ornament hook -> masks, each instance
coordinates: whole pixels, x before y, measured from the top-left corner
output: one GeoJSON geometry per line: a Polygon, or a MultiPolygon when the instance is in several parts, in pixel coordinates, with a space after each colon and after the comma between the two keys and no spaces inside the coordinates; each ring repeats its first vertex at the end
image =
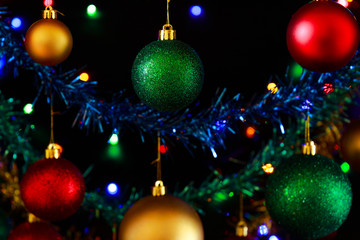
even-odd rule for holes
{"type": "Polygon", "coordinates": [[[155,185],[152,189],[152,194],[154,197],[157,196],[164,196],[166,193],[166,189],[161,178],[161,154],[160,150],[161,144],[161,140],[160,131],[158,131],[157,136],[157,159],[156,159],[151,163],[153,164],[157,163],[157,182],[156,180],[155,185]]]}
{"type": "Polygon", "coordinates": [[[243,194],[244,193],[240,192],[240,212],[239,217],[240,219],[238,223],[237,222],[236,231],[236,236],[241,237],[247,237],[248,235],[248,227],[245,220],[244,220],[243,203],[243,194]]]}
{"type": "Polygon", "coordinates": [[[53,9],[51,6],[47,6],[43,12],[43,18],[46,19],[57,19],[57,13],[62,14],[60,15],[64,16],[64,14],[58,11],[53,9]]]}
{"type": "Polygon", "coordinates": [[[310,122],[309,111],[307,114],[307,119],[305,122],[305,142],[302,146],[302,151],[304,155],[315,155],[316,153],[316,146],[314,142],[310,138],[310,122]]]}
{"type": "Polygon", "coordinates": [[[170,24],[169,7],[170,0],[167,0],[167,18],[166,23],[167,24],[163,25],[163,29],[159,31],[159,40],[175,40],[176,38],[176,31],[174,30],[173,29],[172,25],[170,24]]]}

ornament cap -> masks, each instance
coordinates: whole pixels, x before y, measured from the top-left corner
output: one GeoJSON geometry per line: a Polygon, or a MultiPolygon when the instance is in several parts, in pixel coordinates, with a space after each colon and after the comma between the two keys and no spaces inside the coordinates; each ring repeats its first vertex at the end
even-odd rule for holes
{"type": "Polygon", "coordinates": [[[47,159],[56,158],[54,159],[59,159],[61,154],[61,148],[58,147],[57,144],[53,143],[50,143],[45,151],[45,158],[47,159]]]}
{"type": "Polygon", "coordinates": [[[155,183],[155,185],[152,189],[152,195],[155,197],[163,196],[166,195],[166,188],[163,183],[163,181],[159,180],[158,179],[155,183]]]}
{"type": "Polygon", "coordinates": [[[159,40],[163,41],[166,40],[175,40],[176,38],[176,30],[173,30],[173,28],[171,24],[165,24],[164,26],[163,24],[163,29],[159,31],[159,40]]]}
{"type": "Polygon", "coordinates": [[[63,15],[62,13],[58,11],[53,9],[51,6],[47,6],[43,12],[43,18],[46,19],[57,19],[57,13],[61,13],[59,14],[63,15]]]}
{"type": "Polygon", "coordinates": [[[314,142],[315,141],[309,141],[302,145],[302,153],[305,155],[310,155],[314,156],[316,153],[316,146],[314,142]]]}
{"type": "Polygon", "coordinates": [[[240,220],[237,224],[236,231],[236,236],[241,237],[247,237],[248,235],[248,227],[245,221],[244,220],[240,220]]]}

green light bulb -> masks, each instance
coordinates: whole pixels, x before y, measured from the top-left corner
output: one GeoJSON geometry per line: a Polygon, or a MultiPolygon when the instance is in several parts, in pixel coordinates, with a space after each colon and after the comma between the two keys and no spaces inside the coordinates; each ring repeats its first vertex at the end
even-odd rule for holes
{"type": "Polygon", "coordinates": [[[114,145],[118,144],[119,140],[118,135],[114,133],[110,138],[108,142],[112,145],[114,145]]]}
{"type": "Polygon", "coordinates": [[[24,113],[27,114],[31,114],[33,111],[33,105],[30,103],[29,103],[25,105],[23,109],[24,113]]]}
{"type": "Polygon", "coordinates": [[[97,13],[97,9],[95,5],[93,4],[89,5],[87,8],[87,12],[88,16],[93,17],[95,17],[97,13]]]}
{"type": "Polygon", "coordinates": [[[343,162],[345,163],[342,163],[340,167],[341,167],[341,170],[345,173],[349,172],[350,168],[350,166],[347,162],[343,162]]]}

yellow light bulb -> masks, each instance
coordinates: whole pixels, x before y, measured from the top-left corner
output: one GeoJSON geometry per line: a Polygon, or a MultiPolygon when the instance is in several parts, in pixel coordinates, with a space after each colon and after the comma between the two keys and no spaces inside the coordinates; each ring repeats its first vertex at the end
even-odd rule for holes
{"type": "Polygon", "coordinates": [[[268,84],[267,87],[268,90],[271,91],[272,94],[275,94],[278,90],[278,88],[276,84],[272,82],[268,84]]]}
{"type": "Polygon", "coordinates": [[[263,169],[265,173],[270,174],[272,174],[274,172],[274,168],[271,163],[270,163],[263,165],[262,168],[263,169]]]}
{"type": "Polygon", "coordinates": [[[80,74],[80,80],[85,82],[89,80],[89,76],[88,73],[84,72],[80,74]]]}

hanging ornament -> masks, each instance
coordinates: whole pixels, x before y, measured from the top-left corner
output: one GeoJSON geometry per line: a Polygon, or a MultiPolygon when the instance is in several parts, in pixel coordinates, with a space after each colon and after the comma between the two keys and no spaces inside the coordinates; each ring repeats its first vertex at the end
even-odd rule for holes
{"type": "Polygon", "coordinates": [[[28,211],[34,214],[39,218],[50,221],[55,221],[64,219],[74,214],[80,206],[83,200],[85,192],[85,186],[83,176],[77,167],[69,161],[61,158],[44,158],[37,161],[29,167],[20,183],[21,190],[21,194],[24,204],[28,211]]]}
{"type": "Polygon", "coordinates": [[[346,127],[342,135],[341,140],[341,152],[343,157],[346,162],[348,162],[352,170],[357,172],[360,173],[360,120],[354,120],[346,127]]]}
{"type": "Polygon", "coordinates": [[[287,44],[289,52],[296,62],[308,70],[321,73],[326,72],[332,72],[339,69],[348,63],[355,54],[357,50],[360,38],[359,29],[357,21],[351,12],[336,2],[324,0],[315,0],[303,6],[292,16],[287,29],[287,44]]]}
{"type": "Polygon", "coordinates": [[[22,199],[26,208],[29,212],[42,219],[49,221],[55,221],[62,220],[74,214],[80,206],[84,198],[85,192],[85,185],[83,177],[80,171],[74,164],[67,160],[61,158],[62,147],[54,142],[53,124],[53,118],[54,114],[53,107],[53,99],[52,94],[50,94],[51,116],[51,130],[50,143],[45,151],[45,158],[39,160],[30,166],[25,173],[20,183],[20,190],[22,199]]]}
{"type": "Polygon", "coordinates": [[[43,19],[39,20],[30,26],[26,34],[25,39],[25,46],[26,50],[31,58],[36,62],[40,64],[48,66],[52,66],[60,63],[67,59],[71,52],[73,45],[73,39],[70,31],[65,24],[57,20],[57,12],[59,11],[54,10],[51,6],[47,6],[43,14],[43,19]]]}
{"type": "Polygon", "coordinates": [[[63,239],[61,235],[55,230],[53,226],[47,223],[41,222],[34,222],[32,223],[26,222],[21,224],[11,231],[10,236],[9,234],[8,240],[58,240],[62,240],[63,239]]]}
{"type": "Polygon", "coordinates": [[[319,238],[327,235],[338,229],[346,219],[350,210],[352,199],[352,195],[351,186],[348,178],[336,163],[330,159],[320,155],[312,155],[313,147],[308,141],[303,150],[304,155],[295,155],[280,164],[269,178],[267,183],[266,196],[266,205],[272,219],[289,232],[298,237],[307,238],[319,238]]]}
{"type": "Polygon", "coordinates": [[[172,240],[184,239],[189,240],[204,240],[204,234],[202,224],[200,218],[194,209],[184,201],[179,198],[166,194],[166,189],[161,180],[161,165],[160,142],[160,136],[158,136],[158,158],[153,162],[157,164],[157,180],[153,188],[152,195],[144,198],[136,202],[125,214],[119,229],[119,236],[120,240],[140,240],[144,239],[149,240],[157,240],[161,239],[172,240]]]}
{"type": "Polygon", "coordinates": [[[132,69],[132,82],[136,93],[145,104],[160,111],[175,111],[186,107],[196,99],[200,92],[203,84],[204,72],[202,63],[199,57],[193,49],[188,45],[180,41],[176,40],[176,33],[169,21],[169,0],[167,0],[167,22],[163,27],[159,34],[159,40],[151,43],[146,46],[140,51],[135,60],[132,69]]]}

